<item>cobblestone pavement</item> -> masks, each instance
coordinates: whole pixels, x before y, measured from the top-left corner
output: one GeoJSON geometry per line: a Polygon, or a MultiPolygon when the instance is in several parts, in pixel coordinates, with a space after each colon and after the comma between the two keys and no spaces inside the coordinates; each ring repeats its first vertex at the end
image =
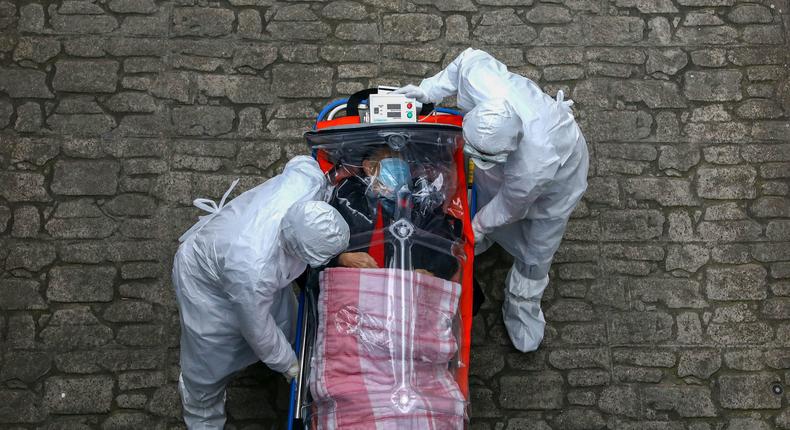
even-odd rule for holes
{"type": "MultiPolygon", "coordinates": [[[[476,263],[490,301],[475,322],[472,367],[472,428],[479,430],[637,429],[642,430],[735,430],[790,429],[790,405],[782,387],[790,382],[790,83],[788,76],[789,0],[361,0],[357,1],[191,0],[0,0],[0,427],[19,429],[160,429],[181,427],[177,392],[178,320],[168,275],[177,237],[196,220],[195,197],[220,197],[235,177],[243,191],[276,173],[288,157],[306,152],[301,136],[326,101],[377,84],[406,84],[435,73],[467,45],[486,48],[519,73],[537,80],[551,95],[564,88],[588,138],[592,156],[589,189],[568,228],[544,301],[548,323],[545,343],[537,353],[521,354],[510,348],[499,312],[508,257],[497,249],[476,263]]],[[[256,365],[235,380],[228,395],[231,429],[275,429],[286,403],[286,388],[281,378],[256,365]]]]}

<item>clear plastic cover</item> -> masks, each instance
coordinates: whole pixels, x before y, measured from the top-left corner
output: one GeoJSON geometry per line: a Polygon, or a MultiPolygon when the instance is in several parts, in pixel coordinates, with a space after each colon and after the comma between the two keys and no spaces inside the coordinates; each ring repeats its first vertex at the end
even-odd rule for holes
{"type": "Polygon", "coordinates": [[[461,140],[460,127],[422,124],[401,126],[354,126],[308,133],[306,138],[326,166],[331,188],[330,202],[348,222],[351,232],[350,247],[320,270],[312,272],[308,286],[307,372],[303,382],[309,392],[302,404],[306,427],[317,429],[463,429],[468,419],[465,380],[457,375],[464,365],[459,357],[463,334],[459,313],[464,269],[467,258],[464,237],[465,210],[459,194],[466,193],[463,172],[459,176],[457,158],[461,140]]]}

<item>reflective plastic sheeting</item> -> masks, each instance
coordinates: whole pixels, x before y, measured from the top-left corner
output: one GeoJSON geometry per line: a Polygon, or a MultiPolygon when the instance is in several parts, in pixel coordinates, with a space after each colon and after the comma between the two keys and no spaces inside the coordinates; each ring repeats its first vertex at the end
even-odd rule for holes
{"type": "Polygon", "coordinates": [[[463,427],[465,399],[454,378],[450,363],[457,359],[458,345],[452,322],[457,316],[457,306],[461,288],[460,284],[417,272],[394,269],[373,269],[329,268],[320,275],[319,320],[309,386],[313,395],[313,424],[319,429],[371,428],[380,429],[416,429],[435,428],[458,429],[463,427]]]}
{"type": "Polygon", "coordinates": [[[465,200],[464,172],[459,172],[462,138],[461,127],[422,124],[347,127],[308,133],[307,139],[325,165],[330,189],[329,204],[337,209],[349,225],[351,235],[348,248],[324,268],[313,272],[308,282],[308,319],[312,319],[308,349],[311,359],[305,383],[309,385],[309,401],[302,405],[307,427],[317,429],[462,429],[467,421],[467,386],[458,369],[466,369],[459,352],[464,341],[459,307],[467,260],[465,226],[469,221],[465,200]]]}

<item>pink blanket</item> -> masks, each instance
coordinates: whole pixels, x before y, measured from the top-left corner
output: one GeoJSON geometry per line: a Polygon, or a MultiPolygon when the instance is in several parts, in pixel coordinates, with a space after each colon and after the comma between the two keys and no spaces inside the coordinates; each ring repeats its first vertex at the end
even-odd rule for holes
{"type": "Polygon", "coordinates": [[[457,342],[453,332],[453,321],[456,314],[461,288],[459,284],[415,272],[392,269],[368,269],[330,268],[323,272],[320,279],[321,291],[318,306],[319,323],[313,356],[310,386],[314,402],[314,427],[323,430],[390,430],[415,429],[454,430],[463,428],[465,400],[449,368],[457,353],[457,342]]]}

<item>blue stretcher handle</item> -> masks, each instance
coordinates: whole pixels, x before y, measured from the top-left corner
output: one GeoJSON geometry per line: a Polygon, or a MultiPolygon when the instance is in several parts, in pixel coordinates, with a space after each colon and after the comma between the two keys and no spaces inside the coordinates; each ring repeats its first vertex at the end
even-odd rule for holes
{"type": "Polygon", "coordinates": [[[453,109],[442,107],[436,107],[435,106],[434,111],[441,113],[447,113],[447,114],[463,116],[460,111],[458,111],[453,109]]]}
{"type": "MultiPolygon", "coordinates": [[[[296,337],[294,345],[294,349],[297,356],[300,354],[301,344],[302,325],[304,324],[304,308],[306,297],[305,292],[302,288],[299,295],[298,310],[296,328],[296,337]]],[[[296,408],[301,406],[296,404],[297,382],[302,382],[295,379],[291,381],[288,420],[288,430],[293,430],[293,425],[296,408]]]]}
{"type": "Polygon", "coordinates": [[[340,105],[344,104],[348,102],[348,98],[342,98],[337,100],[333,101],[328,104],[322,109],[317,117],[316,122],[316,126],[318,122],[323,121],[330,111],[336,107],[340,105]]]}

